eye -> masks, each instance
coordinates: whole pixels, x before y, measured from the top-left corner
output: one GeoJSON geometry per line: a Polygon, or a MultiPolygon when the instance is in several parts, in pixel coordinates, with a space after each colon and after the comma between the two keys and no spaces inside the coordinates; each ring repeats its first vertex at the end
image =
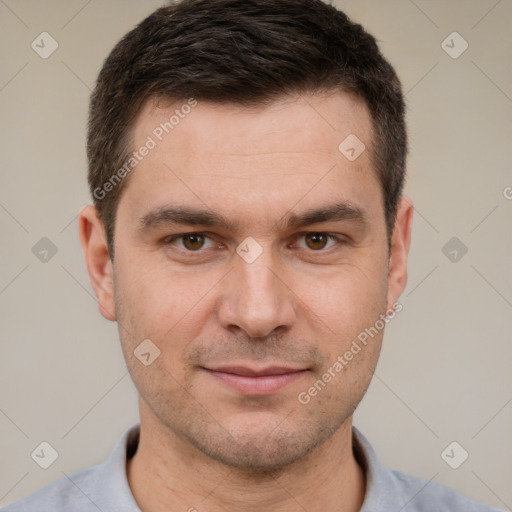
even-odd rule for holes
{"type": "Polygon", "coordinates": [[[166,240],[166,243],[169,244],[176,245],[180,249],[191,252],[197,252],[202,249],[206,249],[215,246],[214,242],[209,237],[204,234],[200,233],[189,233],[185,234],[175,235],[166,240]]]}
{"type": "Polygon", "coordinates": [[[302,248],[309,249],[315,251],[321,251],[329,248],[339,242],[339,240],[337,237],[321,232],[308,232],[300,235],[299,240],[303,238],[305,245],[300,243],[295,246],[302,248]]]}

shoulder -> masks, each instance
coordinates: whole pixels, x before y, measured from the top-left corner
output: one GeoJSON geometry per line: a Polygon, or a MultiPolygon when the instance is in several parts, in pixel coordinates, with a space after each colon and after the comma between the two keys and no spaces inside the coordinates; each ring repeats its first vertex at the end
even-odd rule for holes
{"type": "Polygon", "coordinates": [[[434,482],[425,480],[393,470],[385,469],[391,489],[402,497],[403,512],[431,512],[436,511],[443,512],[447,510],[451,512],[499,512],[498,510],[490,506],[472,500],[452,489],[434,482]]]}
{"type": "Polygon", "coordinates": [[[66,511],[74,511],[87,512],[92,511],[97,512],[98,508],[89,497],[90,493],[94,490],[98,470],[97,467],[92,467],[62,478],[35,492],[3,508],[1,512],[40,512],[43,510],[51,510],[55,512],[66,511]]]}
{"type": "Polygon", "coordinates": [[[101,464],[67,475],[51,484],[3,508],[1,512],[39,512],[43,511],[62,512],[107,512],[111,511],[120,512],[140,512],[129,487],[126,474],[126,461],[137,449],[140,427],[136,425],[125,432],[118,441],[108,459],[101,464]]]}
{"type": "Polygon", "coordinates": [[[354,427],[353,432],[353,445],[354,455],[365,471],[367,483],[366,494],[361,512],[388,512],[392,510],[407,512],[444,512],[448,510],[452,512],[499,512],[498,509],[473,501],[456,491],[445,486],[381,466],[373,449],[368,440],[354,427]]]}

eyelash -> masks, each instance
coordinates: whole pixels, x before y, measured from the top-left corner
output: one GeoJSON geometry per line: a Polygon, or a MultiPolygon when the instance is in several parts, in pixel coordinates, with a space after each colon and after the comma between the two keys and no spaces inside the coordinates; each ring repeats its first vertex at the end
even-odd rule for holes
{"type": "MultiPolygon", "coordinates": [[[[202,232],[190,232],[170,236],[163,240],[163,245],[173,245],[173,242],[184,238],[188,236],[201,236],[213,241],[213,238],[206,233],[202,232]]],[[[294,239],[294,244],[299,239],[311,234],[324,235],[328,237],[328,241],[334,241],[339,245],[345,243],[343,237],[324,232],[314,231],[299,233],[294,239]]],[[[177,249],[190,255],[198,254],[199,255],[207,249],[199,249],[195,251],[179,248],[177,249]]],[[[327,253],[334,245],[326,248],[317,250],[309,249],[310,253],[327,253]]],[[[308,250],[307,248],[301,248],[303,250],[308,250]]]]}

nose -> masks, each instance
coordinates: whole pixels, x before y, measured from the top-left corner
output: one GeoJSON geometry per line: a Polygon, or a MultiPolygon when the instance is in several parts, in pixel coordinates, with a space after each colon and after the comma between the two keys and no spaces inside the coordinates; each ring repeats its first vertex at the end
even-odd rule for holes
{"type": "Polygon", "coordinates": [[[242,330],[249,336],[253,338],[262,338],[270,335],[275,331],[289,330],[295,320],[297,307],[293,293],[281,278],[283,272],[275,262],[270,249],[264,249],[262,253],[256,260],[249,263],[239,256],[235,255],[234,267],[223,282],[223,292],[220,298],[220,305],[218,309],[218,319],[222,327],[231,331],[242,330]]]}

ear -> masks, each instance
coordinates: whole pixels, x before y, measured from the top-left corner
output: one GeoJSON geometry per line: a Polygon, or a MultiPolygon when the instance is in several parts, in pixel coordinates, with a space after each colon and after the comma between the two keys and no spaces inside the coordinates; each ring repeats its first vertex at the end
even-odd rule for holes
{"type": "Polygon", "coordinates": [[[105,230],[103,224],[98,215],[96,208],[91,205],[83,207],[79,214],[79,234],[82,247],[90,280],[95,292],[98,302],[100,312],[107,320],[116,321],[116,314],[114,297],[113,266],[110,257],[105,230]]]}
{"type": "Polygon", "coordinates": [[[388,270],[388,308],[393,309],[393,305],[397,302],[407,283],[407,261],[411,239],[412,222],[413,214],[413,204],[411,199],[407,197],[402,197],[398,204],[396,219],[392,236],[388,270]]]}

